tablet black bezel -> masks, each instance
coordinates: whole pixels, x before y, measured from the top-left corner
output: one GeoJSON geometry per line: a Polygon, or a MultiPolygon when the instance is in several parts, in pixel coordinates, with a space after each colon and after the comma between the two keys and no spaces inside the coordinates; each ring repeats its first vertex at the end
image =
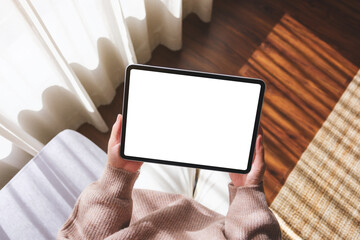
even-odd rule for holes
{"type": "Polygon", "coordinates": [[[264,96],[265,88],[265,82],[259,79],[236,76],[226,75],[195,71],[161,67],[155,66],[144,65],[136,64],[132,64],[127,66],[125,74],[124,84],[123,107],[123,116],[121,133],[121,137],[120,156],[125,159],[128,160],[157,163],[163,164],[186,167],[197,168],[229,172],[245,174],[250,172],[254,153],[257,134],[260,118],[264,96]],[[127,114],[128,102],[130,79],[130,73],[132,69],[161,72],[167,73],[201,77],[216,79],[221,80],[238,81],[255,84],[259,84],[261,88],[258,103],[254,129],[253,133],[248,162],[247,169],[244,170],[211,166],[186,163],[175,162],[168,160],[162,160],[138,157],[130,156],[126,156],[124,152],[126,141],[125,143],[126,128],[127,114]]]}

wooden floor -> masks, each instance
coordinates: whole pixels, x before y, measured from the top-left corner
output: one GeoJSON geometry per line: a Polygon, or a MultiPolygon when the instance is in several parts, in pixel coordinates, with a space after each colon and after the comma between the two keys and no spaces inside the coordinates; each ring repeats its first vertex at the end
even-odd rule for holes
{"type": "MultiPolygon", "coordinates": [[[[295,0],[291,1],[273,0],[258,1],[226,0],[214,0],[212,21],[208,24],[203,23],[193,14],[184,19],[183,30],[183,47],[181,51],[173,52],[161,46],[154,50],[152,59],[147,64],[262,78],[267,84],[261,123],[264,129],[267,168],[264,181],[265,191],[268,204],[273,201],[287,177],[357,71],[360,66],[360,2],[331,0],[313,1],[295,0]]],[[[109,127],[114,121],[117,113],[121,111],[123,85],[121,85],[112,104],[100,107],[100,111],[109,127]]],[[[77,129],[105,150],[109,133],[102,134],[87,123],[77,129]]]]}

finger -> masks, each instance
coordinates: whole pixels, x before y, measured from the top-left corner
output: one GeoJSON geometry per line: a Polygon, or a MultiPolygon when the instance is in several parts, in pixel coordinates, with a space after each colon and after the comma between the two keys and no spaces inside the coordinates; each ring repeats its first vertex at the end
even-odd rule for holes
{"type": "MultiPolygon", "coordinates": [[[[257,137],[260,135],[264,136],[263,135],[263,130],[261,125],[259,124],[258,128],[257,137]]],[[[256,156],[257,151],[256,150],[256,149],[255,149],[252,162],[253,164],[256,156]]],[[[255,148],[257,146],[257,142],[258,142],[256,139],[256,143],[255,148]]]]}
{"type": "Polygon", "coordinates": [[[109,146],[113,146],[119,143],[120,141],[120,137],[122,121],[122,115],[120,114],[118,114],[117,119],[112,128],[111,134],[109,140],[109,146]]]}
{"type": "Polygon", "coordinates": [[[263,181],[263,177],[265,170],[264,151],[264,149],[262,141],[262,135],[258,135],[255,149],[256,153],[256,156],[253,163],[252,168],[246,179],[247,184],[251,185],[255,185],[259,184],[263,181]]]}
{"type": "Polygon", "coordinates": [[[261,171],[263,171],[265,168],[264,152],[263,139],[263,135],[258,135],[255,150],[255,156],[254,160],[253,165],[254,172],[261,171]]]}
{"type": "Polygon", "coordinates": [[[261,125],[259,125],[258,135],[263,135],[263,129],[261,125]]]}

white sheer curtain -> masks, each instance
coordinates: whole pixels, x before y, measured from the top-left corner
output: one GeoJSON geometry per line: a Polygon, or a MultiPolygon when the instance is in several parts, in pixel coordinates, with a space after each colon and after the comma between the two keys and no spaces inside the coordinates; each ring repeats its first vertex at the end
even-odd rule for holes
{"type": "Polygon", "coordinates": [[[12,176],[54,136],[62,130],[68,128],[75,129],[85,122],[92,124],[99,130],[105,132],[108,128],[97,110],[97,106],[110,103],[115,95],[115,89],[123,80],[124,68],[130,63],[144,63],[150,59],[152,50],[160,43],[172,50],[181,49],[182,18],[193,11],[205,22],[210,21],[212,5],[212,0],[63,0],[1,0],[0,5],[0,187],[4,185],[12,176]]]}

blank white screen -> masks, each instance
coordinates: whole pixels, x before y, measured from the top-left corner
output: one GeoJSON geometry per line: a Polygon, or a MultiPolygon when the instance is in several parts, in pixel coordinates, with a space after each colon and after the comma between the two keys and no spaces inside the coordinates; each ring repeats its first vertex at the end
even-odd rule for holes
{"type": "Polygon", "coordinates": [[[244,170],[247,169],[252,137],[261,85],[256,84],[174,74],[134,69],[132,69],[130,77],[124,155],[129,156],[203,165],[244,170]]]}

